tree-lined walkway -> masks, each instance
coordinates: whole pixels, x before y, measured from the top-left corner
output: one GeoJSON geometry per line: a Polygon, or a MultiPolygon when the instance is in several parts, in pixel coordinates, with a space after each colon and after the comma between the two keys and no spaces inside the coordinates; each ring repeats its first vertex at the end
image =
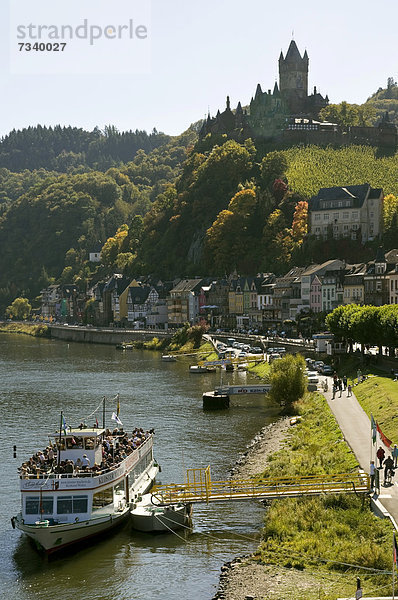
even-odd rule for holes
{"type": "MultiPolygon", "coordinates": [[[[390,454],[390,450],[379,440],[375,446],[371,446],[371,424],[369,418],[359,403],[354,393],[347,398],[347,390],[342,392],[340,398],[340,392],[336,392],[334,400],[332,392],[333,379],[328,377],[328,391],[323,393],[333,413],[346,441],[354,453],[361,468],[367,473],[369,473],[370,461],[374,460],[376,465],[378,464],[375,454],[378,447],[381,446],[385,448],[386,457],[390,454]]],[[[380,471],[380,494],[377,498],[398,524],[398,483],[394,481],[392,486],[383,487],[384,477],[384,467],[380,471]]]]}

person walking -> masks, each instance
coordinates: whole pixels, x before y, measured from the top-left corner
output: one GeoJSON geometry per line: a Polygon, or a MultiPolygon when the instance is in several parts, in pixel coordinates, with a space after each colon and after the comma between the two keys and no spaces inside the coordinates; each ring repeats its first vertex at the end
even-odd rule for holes
{"type": "Polygon", "coordinates": [[[385,452],[384,450],[380,445],[376,453],[376,456],[379,461],[379,467],[377,468],[381,469],[385,456],[385,452]]]}
{"type": "Polygon", "coordinates": [[[350,384],[347,387],[347,397],[351,397],[352,395],[352,388],[350,384]]]}
{"type": "Polygon", "coordinates": [[[398,449],[397,444],[394,444],[394,447],[392,451],[392,455],[394,462],[394,468],[397,468],[398,454],[398,449]]]}
{"type": "Polygon", "coordinates": [[[332,397],[333,401],[335,398],[336,390],[336,386],[337,385],[333,384],[332,391],[332,397]]]}
{"type": "Polygon", "coordinates": [[[345,391],[347,388],[347,377],[345,374],[343,377],[343,390],[345,391]]]}
{"type": "Polygon", "coordinates": [[[385,466],[384,473],[384,486],[386,486],[389,480],[389,477],[394,475],[393,466],[394,468],[394,462],[392,457],[388,456],[384,461],[384,468],[385,466]]]}
{"type": "Polygon", "coordinates": [[[343,383],[342,385],[342,381],[339,377],[337,384],[338,389],[340,393],[339,395],[340,399],[342,395],[343,383]]]}

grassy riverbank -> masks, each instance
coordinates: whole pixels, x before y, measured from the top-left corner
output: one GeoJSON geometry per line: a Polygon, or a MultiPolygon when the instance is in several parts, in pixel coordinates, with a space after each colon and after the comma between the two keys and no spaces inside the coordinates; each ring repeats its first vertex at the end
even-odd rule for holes
{"type": "MultiPolygon", "coordinates": [[[[304,583],[306,579],[313,581],[309,587],[304,584],[302,593],[298,588],[289,590],[296,600],[334,599],[338,596],[355,595],[356,576],[360,576],[367,595],[380,587],[387,586],[380,591],[382,595],[390,593],[391,576],[375,574],[365,569],[391,569],[391,543],[392,529],[389,521],[375,518],[370,510],[368,498],[363,505],[360,498],[340,495],[308,499],[286,499],[272,502],[268,509],[261,543],[254,557],[258,563],[292,569],[295,577],[299,571],[304,583]],[[314,576],[318,583],[314,585],[314,576]]],[[[302,418],[300,422],[289,430],[284,448],[271,456],[264,477],[273,476],[348,472],[356,468],[357,464],[355,457],[343,440],[340,430],[324,398],[319,394],[309,394],[295,406],[302,418]]],[[[283,584],[280,595],[273,593],[272,597],[276,600],[285,599],[288,588],[283,584]]],[[[290,576],[286,573],[287,583],[290,576]]]]}
{"type": "Polygon", "coordinates": [[[23,334],[32,336],[37,337],[50,337],[48,326],[41,324],[26,323],[14,322],[0,322],[0,332],[7,333],[19,334],[23,334]]]}

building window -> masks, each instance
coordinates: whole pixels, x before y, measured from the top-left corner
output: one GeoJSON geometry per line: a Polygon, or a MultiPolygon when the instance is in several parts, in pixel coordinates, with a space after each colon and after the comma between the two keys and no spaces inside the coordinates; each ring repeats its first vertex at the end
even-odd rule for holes
{"type": "Polygon", "coordinates": [[[329,219],[329,215],[327,212],[323,217],[324,221],[328,221],[329,219]]]}
{"type": "Polygon", "coordinates": [[[352,214],[352,219],[354,220],[358,220],[359,216],[358,211],[353,211],[352,214]]]}
{"type": "Polygon", "coordinates": [[[358,229],[358,224],[353,224],[352,226],[352,230],[355,231],[358,229]]]}
{"type": "Polygon", "coordinates": [[[338,203],[338,207],[341,208],[343,205],[342,201],[339,201],[338,203]]]}
{"type": "Polygon", "coordinates": [[[344,231],[348,231],[349,226],[345,224],[344,226],[343,224],[343,229],[344,231]]]}
{"type": "Polygon", "coordinates": [[[348,220],[349,218],[349,213],[347,212],[343,212],[343,218],[344,220],[348,220]]]}
{"type": "Polygon", "coordinates": [[[314,215],[314,219],[315,221],[319,221],[321,220],[321,216],[319,213],[314,215]]]}
{"type": "Polygon", "coordinates": [[[339,215],[338,213],[334,213],[333,218],[336,222],[337,221],[339,216],[339,215]]]}

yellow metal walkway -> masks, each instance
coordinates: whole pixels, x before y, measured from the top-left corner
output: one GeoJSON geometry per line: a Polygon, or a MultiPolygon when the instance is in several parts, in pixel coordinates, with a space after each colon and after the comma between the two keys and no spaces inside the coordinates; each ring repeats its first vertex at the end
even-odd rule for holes
{"type": "Polygon", "coordinates": [[[203,469],[187,469],[187,482],[183,484],[171,484],[156,486],[151,490],[153,503],[157,505],[166,505],[172,503],[216,502],[230,500],[259,499],[268,499],[346,493],[365,494],[370,491],[370,483],[369,476],[363,472],[348,473],[333,475],[321,475],[290,477],[284,477],[268,479],[256,478],[246,480],[240,479],[234,479],[223,481],[211,481],[210,467],[203,469]]]}

